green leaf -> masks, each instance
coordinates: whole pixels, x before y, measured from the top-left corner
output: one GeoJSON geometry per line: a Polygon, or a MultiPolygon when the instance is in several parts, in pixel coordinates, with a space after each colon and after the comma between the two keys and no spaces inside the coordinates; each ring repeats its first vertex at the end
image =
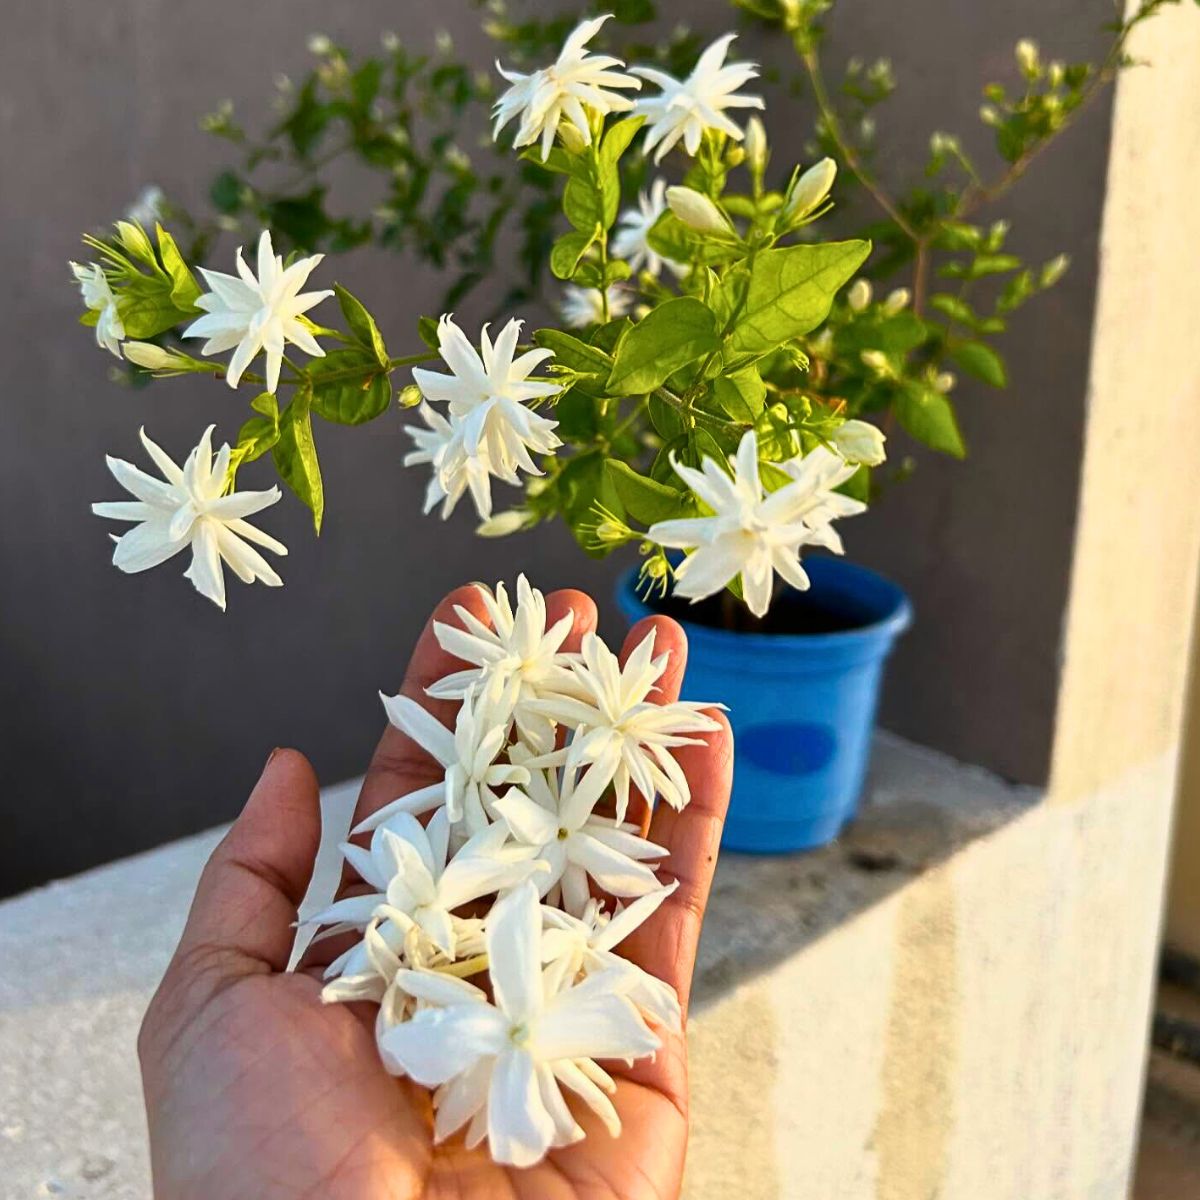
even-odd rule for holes
{"type": "Polygon", "coordinates": [[[209,189],[209,198],[215,208],[222,214],[231,214],[237,212],[241,206],[242,183],[233,171],[225,170],[215,177],[209,189]]]}
{"type": "Polygon", "coordinates": [[[752,265],[745,297],[736,324],[727,341],[729,351],[734,354],[763,354],[814,329],[826,318],[837,290],[851,279],[871,252],[871,242],[862,240],[808,245],[803,244],[765,251],[757,256],[752,265]]]}
{"type": "Polygon", "coordinates": [[[607,386],[609,394],[619,396],[650,393],[676,371],[719,348],[719,341],[716,318],[710,309],[695,297],[679,297],[665,302],[628,330],[617,346],[607,386]]]}
{"type": "Polygon", "coordinates": [[[563,516],[580,546],[592,557],[603,557],[606,551],[596,548],[590,526],[594,520],[594,508],[599,503],[619,516],[624,513],[619,497],[605,470],[605,460],[599,452],[593,451],[570,457],[556,478],[554,484],[563,516]]]}
{"type": "Polygon", "coordinates": [[[713,381],[713,398],[720,407],[731,419],[748,424],[753,424],[764,408],[766,389],[756,366],[750,366],[731,375],[718,378],[713,381]]]}
{"type": "Polygon", "coordinates": [[[657,394],[651,394],[647,402],[648,415],[653,429],[665,441],[671,441],[686,435],[687,428],[676,406],[669,403],[657,394]]]}
{"type": "Polygon", "coordinates": [[[355,347],[336,351],[307,364],[305,371],[312,384],[311,408],[322,418],[338,424],[358,425],[376,418],[387,410],[391,402],[392,392],[390,380],[386,372],[381,370],[373,354],[368,349],[355,347]],[[341,377],[326,380],[333,374],[341,377]]]}
{"type": "Polygon", "coordinates": [[[569,178],[563,193],[563,211],[574,229],[590,236],[597,226],[608,228],[604,223],[605,207],[599,181],[590,171],[586,176],[573,175],[569,178]]]}
{"type": "Polygon", "coordinates": [[[608,473],[627,513],[642,524],[649,526],[659,521],[673,518],[681,514],[687,500],[686,493],[639,474],[623,461],[610,458],[606,463],[608,473]]]}
{"type": "Polygon", "coordinates": [[[280,477],[306,506],[312,511],[315,530],[319,534],[323,518],[324,506],[323,486],[311,424],[310,397],[306,390],[298,390],[280,418],[279,438],[271,452],[280,477]]]}
{"type": "Polygon", "coordinates": [[[155,228],[159,253],[163,265],[172,282],[170,295],[173,302],[177,308],[184,312],[196,310],[196,301],[202,292],[179,250],[175,238],[159,223],[155,228]]]}
{"type": "Polygon", "coordinates": [[[568,281],[573,278],[582,258],[596,241],[597,230],[593,229],[591,233],[576,230],[563,235],[553,245],[550,256],[550,268],[555,277],[568,281]]]}
{"type": "Polygon", "coordinates": [[[715,438],[713,434],[703,427],[697,426],[689,431],[689,445],[695,466],[701,466],[705,458],[710,458],[728,472],[729,468],[728,454],[715,438]]]}
{"type": "Polygon", "coordinates": [[[554,415],[558,422],[557,435],[568,442],[590,444],[596,439],[599,429],[599,406],[596,399],[577,388],[573,388],[558,398],[555,404],[554,415]]]}
{"type": "Polygon", "coordinates": [[[656,221],[647,235],[647,241],[651,248],[668,261],[686,264],[697,260],[704,264],[716,264],[729,261],[740,253],[738,246],[730,241],[713,241],[686,226],[671,211],[665,211],[656,221]]]}
{"type": "Polygon", "coordinates": [[[615,167],[645,122],[645,116],[633,116],[622,119],[610,126],[601,143],[599,154],[602,167],[615,167]]]}
{"type": "Polygon", "coordinates": [[[241,427],[231,458],[231,469],[236,470],[242,463],[257,460],[278,442],[280,434],[280,417],[276,396],[270,393],[263,393],[252,401],[250,407],[264,415],[249,419],[241,427]]]}
{"type": "Polygon", "coordinates": [[[932,448],[960,459],[966,457],[966,451],[952,403],[943,393],[911,380],[895,399],[895,410],[900,423],[912,437],[932,448]]]}
{"type": "Polygon", "coordinates": [[[439,349],[438,322],[434,317],[423,316],[418,319],[418,335],[422,342],[435,351],[439,349]]]}
{"type": "Polygon", "coordinates": [[[951,343],[948,348],[949,355],[963,370],[994,387],[1005,388],[1008,382],[1006,368],[1003,360],[997,352],[985,343],[973,341],[951,343]]]}
{"type": "Polygon", "coordinates": [[[348,328],[358,342],[373,355],[375,360],[380,367],[386,369],[390,360],[384,341],[375,321],[363,304],[346,289],[335,282],[334,287],[335,294],[348,328]]]}

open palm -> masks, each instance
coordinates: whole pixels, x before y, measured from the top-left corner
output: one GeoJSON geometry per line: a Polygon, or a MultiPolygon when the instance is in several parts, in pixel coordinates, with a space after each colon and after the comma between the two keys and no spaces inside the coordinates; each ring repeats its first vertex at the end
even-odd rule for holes
{"type": "MultiPolygon", "coordinates": [[[[522,1200],[667,1200],[679,1193],[687,1136],[686,1044],[683,1037],[658,1029],[664,1045],[653,1061],[605,1065],[618,1083],[613,1100],[624,1126],[615,1142],[586,1106],[572,1105],[587,1138],[524,1170],[495,1166],[484,1148],[467,1151],[458,1137],[435,1147],[429,1093],[385,1072],[375,1048],[371,1006],[320,1003],[316,973],[285,973],[298,903],[306,888],[320,832],[317,781],[305,758],[292,750],[273,754],[244,811],[206,866],[181,943],[147,1013],[139,1039],[157,1200],[267,1200],[308,1197],[336,1200],[490,1200],[500,1197],[522,1200]]],[[[650,838],[671,851],[667,866],[680,885],[653,918],[622,943],[623,954],[676,988],[685,1013],[696,947],[728,798],[732,755],[728,725],[679,755],[694,797],[682,814],[661,805],[651,819],[650,838]]],[[[355,815],[360,820],[397,796],[433,781],[438,768],[407,737],[389,726],[368,770],[355,815]]],[[[456,604],[488,620],[476,588],[456,590],[437,607],[413,654],[402,689],[452,725],[455,704],[429,702],[424,687],[462,665],[440,648],[432,632],[433,620],[456,623],[456,604]]],[[[626,653],[655,625],[657,651],[671,653],[658,699],[675,700],[687,656],[681,627],[666,618],[650,618],[630,632],[626,653]]],[[[584,593],[563,590],[548,597],[549,621],[574,612],[570,649],[596,624],[596,607],[584,593]]]]}

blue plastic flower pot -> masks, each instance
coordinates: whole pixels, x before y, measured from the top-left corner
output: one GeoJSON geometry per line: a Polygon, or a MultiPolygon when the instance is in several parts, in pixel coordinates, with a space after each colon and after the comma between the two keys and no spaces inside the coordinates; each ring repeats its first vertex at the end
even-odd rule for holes
{"type": "MultiPolygon", "coordinates": [[[[832,632],[800,633],[737,632],[682,620],[689,639],[689,657],[683,693],[685,699],[721,701],[727,705],[736,740],[733,794],[722,845],[732,850],[756,853],[779,853],[814,848],[832,841],[856,811],[868,763],[883,666],[897,636],[911,624],[912,609],[901,588],[871,570],[838,559],[819,557],[804,561],[812,586],[802,597],[805,605],[822,613],[832,632]]],[[[658,611],[635,591],[636,570],[622,576],[617,598],[624,615],[633,622],[658,611]]]]}

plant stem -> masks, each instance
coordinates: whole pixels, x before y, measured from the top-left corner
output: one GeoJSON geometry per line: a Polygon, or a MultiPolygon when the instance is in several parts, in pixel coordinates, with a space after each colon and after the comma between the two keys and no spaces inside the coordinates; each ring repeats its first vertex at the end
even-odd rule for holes
{"type": "Polygon", "coordinates": [[[916,229],[867,168],[844,134],[838,115],[829,97],[815,49],[810,48],[800,54],[808,75],[818,109],[828,132],[846,164],[875,201],[905,234],[915,242],[920,238],[916,229]]]}

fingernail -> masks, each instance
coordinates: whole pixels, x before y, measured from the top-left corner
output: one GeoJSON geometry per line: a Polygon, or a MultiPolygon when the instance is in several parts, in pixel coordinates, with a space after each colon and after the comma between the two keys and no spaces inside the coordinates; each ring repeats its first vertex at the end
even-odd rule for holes
{"type": "Polygon", "coordinates": [[[274,759],[281,753],[281,747],[275,747],[270,753],[265,763],[264,762],[263,773],[267,770],[274,759]]]}

